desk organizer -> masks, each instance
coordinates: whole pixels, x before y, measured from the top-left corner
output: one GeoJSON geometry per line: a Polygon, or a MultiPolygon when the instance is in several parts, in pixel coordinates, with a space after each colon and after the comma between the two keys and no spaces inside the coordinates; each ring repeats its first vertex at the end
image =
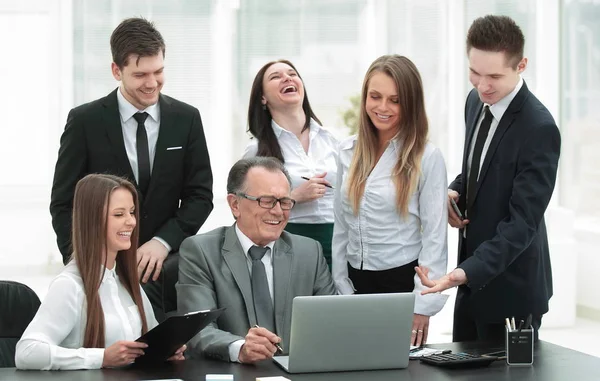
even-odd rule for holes
{"type": "Polygon", "coordinates": [[[533,365],[533,329],[524,329],[520,331],[509,331],[507,328],[506,333],[506,361],[508,365],[533,365]]]}

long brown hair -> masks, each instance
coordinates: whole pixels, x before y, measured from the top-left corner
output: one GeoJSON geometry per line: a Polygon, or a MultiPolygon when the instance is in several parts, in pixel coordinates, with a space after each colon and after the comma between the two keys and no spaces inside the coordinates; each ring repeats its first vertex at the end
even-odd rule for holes
{"type": "MultiPolygon", "coordinates": [[[[139,205],[136,189],[129,181],[116,176],[101,174],[89,174],[78,182],[75,189],[72,222],[72,232],[73,254],[83,282],[85,298],[87,305],[87,321],[84,336],[83,348],[105,348],[105,326],[103,309],[98,291],[103,277],[102,266],[106,267],[107,255],[107,226],[109,198],[113,191],[120,188],[128,190],[132,195],[135,207],[135,217],[137,222],[139,215],[138,209],[139,205]]],[[[142,323],[142,333],[147,332],[147,322],[141,295],[137,271],[136,251],[138,244],[139,230],[136,224],[131,235],[131,245],[129,249],[118,253],[116,260],[116,271],[120,280],[137,306],[142,323]]]]}
{"type": "MultiPolygon", "coordinates": [[[[264,76],[268,68],[274,64],[279,63],[283,63],[289,65],[297,74],[302,81],[300,74],[292,63],[288,60],[280,59],[280,60],[268,62],[258,71],[253,82],[250,95],[248,113],[248,130],[258,141],[258,150],[256,156],[274,157],[285,163],[281,149],[271,125],[272,117],[268,109],[263,109],[262,101],[263,91],[263,82],[264,76]]],[[[308,98],[306,87],[302,80],[304,88],[304,98],[302,103],[302,107],[305,115],[305,124],[302,131],[309,129],[311,117],[320,125],[322,124],[311,108],[308,98]]]]}
{"type": "Polygon", "coordinates": [[[357,215],[367,179],[377,162],[377,153],[379,145],[376,128],[367,114],[365,106],[368,94],[369,81],[375,73],[383,73],[389,76],[395,83],[397,89],[401,115],[396,139],[401,143],[401,151],[392,173],[392,177],[396,190],[396,207],[402,216],[407,216],[410,197],[417,187],[420,171],[421,160],[427,142],[428,130],[428,122],[425,109],[423,88],[420,75],[415,65],[407,57],[396,55],[385,55],[375,60],[368,69],[363,83],[361,100],[358,136],[356,147],[349,170],[348,187],[348,197],[355,213],[357,215]]]}

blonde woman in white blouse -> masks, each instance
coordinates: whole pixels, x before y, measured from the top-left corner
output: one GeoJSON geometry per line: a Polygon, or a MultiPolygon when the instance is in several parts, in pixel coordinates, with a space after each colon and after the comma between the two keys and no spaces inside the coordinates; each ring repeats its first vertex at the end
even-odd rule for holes
{"type": "Polygon", "coordinates": [[[337,166],[337,139],[323,127],[311,108],[302,79],[293,64],[285,59],[267,63],[260,69],[255,77],[250,96],[248,116],[248,130],[254,137],[247,147],[243,157],[263,156],[274,157],[283,162],[292,179],[292,192],[291,197],[297,202],[290,213],[289,222],[285,228],[288,232],[313,238],[321,243],[326,261],[331,267],[331,246],[333,230],[333,205],[337,166]]]}
{"type": "MultiPolygon", "coordinates": [[[[138,281],[136,252],[138,237],[136,225],[138,214],[138,201],[136,189],[131,183],[121,178],[109,175],[91,174],[80,180],[75,188],[72,233],[73,257],[62,272],[53,280],[46,296],[37,313],[17,344],[15,362],[18,369],[94,369],[127,365],[145,352],[146,344],[133,341],[157,324],[152,308],[138,281]]],[[[184,345],[170,359],[174,360],[183,359],[184,345]]]]}
{"type": "Polygon", "coordinates": [[[340,143],[337,189],[334,204],[335,216],[332,272],[338,291],[343,294],[362,293],[414,292],[416,297],[412,333],[412,345],[420,345],[426,343],[430,317],[441,310],[447,297],[442,295],[420,295],[423,286],[415,272],[415,266],[427,267],[432,280],[445,273],[447,264],[447,200],[447,175],[441,151],[427,141],[428,128],[421,79],[417,69],[408,58],[396,55],[378,57],[368,70],[363,84],[358,136],[353,136],[340,143]]]}

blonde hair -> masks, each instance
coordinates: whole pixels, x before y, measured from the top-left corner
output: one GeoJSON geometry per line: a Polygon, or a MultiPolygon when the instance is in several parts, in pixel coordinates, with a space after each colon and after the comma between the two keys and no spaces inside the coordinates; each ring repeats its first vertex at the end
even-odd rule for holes
{"type": "Polygon", "coordinates": [[[355,214],[357,214],[364,191],[367,178],[377,163],[377,155],[379,143],[376,129],[368,115],[365,107],[370,79],[377,73],[383,73],[390,77],[395,83],[400,107],[400,119],[396,138],[401,144],[401,151],[392,173],[392,177],[396,190],[396,207],[402,216],[408,216],[408,204],[411,196],[417,188],[420,172],[421,159],[427,142],[428,132],[428,122],[425,110],[423,88],[420,75],[415,65],[407,57],[396,55],[385,55],[375,60],[368,69],[363,83],[361,100],[358,137],[356,147],[349,170],[348,185],[348,197],[355,214]]]}

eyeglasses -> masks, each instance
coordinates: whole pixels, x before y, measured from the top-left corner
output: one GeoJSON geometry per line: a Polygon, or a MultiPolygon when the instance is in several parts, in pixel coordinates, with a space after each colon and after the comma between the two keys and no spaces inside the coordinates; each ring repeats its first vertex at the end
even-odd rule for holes
{"type": "Polygon", "coordinates": [[[252,201],[257,201],[260,207],[267,209],[271,209],[275,207],[278,201],[282,210],[291,210],[294,206],[296,202],[295,200],[288,197],[278,198],[271,196],[264,196],[256,197],[248,195],[244,193],[237,193],[237,195],[252,201]]]}

